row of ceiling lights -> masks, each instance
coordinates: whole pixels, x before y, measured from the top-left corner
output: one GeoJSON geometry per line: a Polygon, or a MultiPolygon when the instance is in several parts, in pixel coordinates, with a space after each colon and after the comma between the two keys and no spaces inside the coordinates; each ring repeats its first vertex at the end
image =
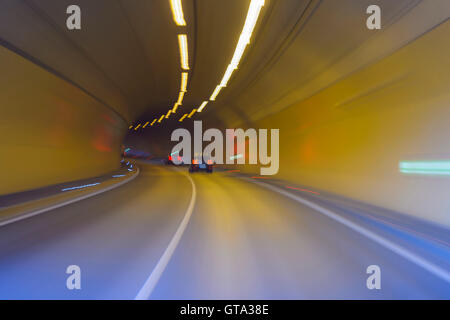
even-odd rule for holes
{"type": "MultiPolygon", "coordinates": [[[[198,108],[194,108],[190,113],[186,113],[177,121],[181,122],[186,118],[191,118],[196,112],[201,113],[209,102],[215,101],[222,88],[226,87],[233,73],[238,67],[241,59],[246,48],[249,43],[261,10],[264,5],[264,0],[251,0],[249,8],[243,29],[241,33],[231,61],[226,70],[220,82],[215,88],[209,99],[202,102],[198,108]]],[[[180,54],[180,63],[183,70],[181,74],[181,81],[180,90],[177,102],[174,105],[165,115],[161,115],[159,119],[155,118],[152,122],[147,122],[141,127],[144,128],[148,125],[153,126],[156,122],[161,123],[164,118],[168,119],[171,114],[176,112],[178,107],[181,106],[184,96],[187,91],[188,73],[189,68],[187,34],[179,34],[178,39],[180,54]]],[[[170,0],[173,17],[174,22],[179,26],[186,26],[181,0],[170,0]]],[[[137,130],[142,126],[139,123],[133,130],[137,130]]],[[[134,127],[130,125],[130,130],[134,127]]]]}
{"type": "MultiPolygon", "coordinates": [[[[189,74],[188,72],[189,68],[188,47],[188,42],[186,34],[178,34],[178,41],[180,57],[180,63],[182,71],[181,76],[180,90],[178,96],[178,98],[173,107],[169,109],[165,116],[161,120],[165,118],[168,119],[171,114],[176,112],[179,106],[181,106],[183,102],[184,96],[187,91],[187,86],[189,74]]],[[[170,3],[174,21],[177,26],[182,27],[186,27],[186,22],[184,16],[181,0],[170,0],[170,3]]]]}

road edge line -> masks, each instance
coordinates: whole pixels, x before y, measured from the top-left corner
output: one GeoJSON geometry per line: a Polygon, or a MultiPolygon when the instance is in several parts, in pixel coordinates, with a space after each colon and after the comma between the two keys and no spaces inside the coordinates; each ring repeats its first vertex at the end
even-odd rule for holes
{"type": "Polygon", "coordinates": [[[314,203],[301,197],[302,196],[295,195],[280,188],[263,182],[258,182],[248,179],[245,180],[261,186],[265,188],[276,192],[292,199],[316,211],[317,211],[357,232],[373,241],[399,255],[429,272],[449,283],[450,283],[450,273],[444,269],[430,262],[418,255],[403,247],[398,245],[391,241],[386,239],[379,235],[337,214],[332,211],[314,203]]]}
{"type": "Polygon", "coordinates": [[[138,166],[136,173],[126,179],[115,184],[100,190],[81,196],[47,207],[38,210],[23,214],[13,218],[0,222],[0,227],[29,218],[67,205],[89,198],[94,196],[111,190],[131,181],[139,175],[140,170],[138,166]]]}
{"type": "Polygon", "coordinates": [[[192,193],[190,202],[188,207],[182,220],[170,242],[163,254],[160,258],[157,264],[136,296],[134,300],[148,300],[152,293],[169,262],[180,241],[189,222],[192,215],[196,200],[196,195],[197,193],[195,184],[192,178],[186,174],[182,174],[187,177],[190,182],[192,186],[192,193]]]}

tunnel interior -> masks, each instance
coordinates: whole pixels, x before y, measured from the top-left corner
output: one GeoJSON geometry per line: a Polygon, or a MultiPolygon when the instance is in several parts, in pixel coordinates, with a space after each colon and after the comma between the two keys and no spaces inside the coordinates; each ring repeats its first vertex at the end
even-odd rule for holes
{"type": "MultiPolygon", "coordinates": [[[[140,151],[148,159],[162,164],[174,151],[173,131],[184,128],[194,136],[194,123],[202,123],[203,131],[217,129],[225,135],[227,129],[278,131],[279,161],[275,175],[261,175],[262,163],[248,164],[249,155],[243,155],[244,163],[216,164],[217,169],[239,172],[248,176],[275,181],[281,185],[317,191],[390,211],[392,215],[415,219],[449,230],[450,224],[450,22],[450,2],[446,0],[264,0],[182,0],[182,20],[174,7],[178,1],[110,0],[76,0],[81,15],[79,27],[68,28],[70,23],[77,22],[76,11],[67,11],[74,1],[64,0],[0,0],[0,133],[1,138],[0,198],[66,183],[106,175],[123,167],[124,150],[140,151]],[[381,10],[381,28],[369,28],[367,8],[375,3],[381,10]],[[232,67],[239,47],[242,51],[238,65],[232,67]],[[241,42],[246,30],[250,32],[248,43],[241,42]]],[[[201,150],[209,143],[202,141],[201,150]]]]}

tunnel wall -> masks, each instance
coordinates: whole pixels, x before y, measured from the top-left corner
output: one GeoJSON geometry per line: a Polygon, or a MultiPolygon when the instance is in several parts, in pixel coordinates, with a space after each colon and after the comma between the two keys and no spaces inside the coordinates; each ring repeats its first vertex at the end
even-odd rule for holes
{"type": "Polygon", "coordinates": [[[119,167],[121,141],[126,130],[126,122],[119,114],[88,93],[41,66],[0,45],[0,108],[1,112],[0,123],[0,194],[7,194],[73,180],[81,179],[99,175],[115,169],[119,167]]]}
{"type": "MultiPolygon", "coordinates": [[[[449,22],[440,25],[393,53],[378,59],[373,63],[354,72],[305,99],[293,104],[279,112],[255,122],[255,128],[280,128],[280,169],[277,178],[335,193],[372,204],[450,226],[450,175],[407,174],[399,172],[400,161],[417,161],[450,160],[450,51],[448,36],[450,32],[449,22]]],[[[256,166],[247,166],[246,171],[259,172],[256,166]]]]}

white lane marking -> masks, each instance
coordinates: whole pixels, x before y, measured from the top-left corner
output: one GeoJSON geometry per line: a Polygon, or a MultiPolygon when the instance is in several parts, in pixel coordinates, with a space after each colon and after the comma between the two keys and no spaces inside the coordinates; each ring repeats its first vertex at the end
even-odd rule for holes
{"type": "Polygon", "coordinates": [[[45,212],[65,206],[75,202],[77,202],[94,196],[100,194],[118,187],[124,184],[133,180],[140,174],[140,170],[138,166],[135,174],[128,178],[115,184],[100,190],[82,196],[76,197],[70,200],[63,202],[44,208],[35,211],[20,215],[16,217],[0,222],[0,227],[15,222],[32,217],[45,212]]]}
{"type": "Polygon", "coordinates": [[[250,179],[245,179],[251,182],[281,194],[305,205],[344,225],[361,234],[410,261],[442,279],[450,283],[450,273],[446,270],[435,264],[426,260],[422,257],[401,246],[400,246],[357,224],[325,208],[301,197],[293,194],[282,189],[263,182],[257,182],[250,179]]]}
{"type": "Polygon", "coordinates": [[[190,176],[186,174],[182,174],[187,177],[190,182],[192,186],[192,193],[190,202],[183,219],[165,251],[159,260],[157,264],[135,298],[135,300],[148,300],[159,280],[170,260],[174,252],[177,247],[184,232],[187,226],[195,206],[196,198],[196,187],[194,182],[190,176]]]}

